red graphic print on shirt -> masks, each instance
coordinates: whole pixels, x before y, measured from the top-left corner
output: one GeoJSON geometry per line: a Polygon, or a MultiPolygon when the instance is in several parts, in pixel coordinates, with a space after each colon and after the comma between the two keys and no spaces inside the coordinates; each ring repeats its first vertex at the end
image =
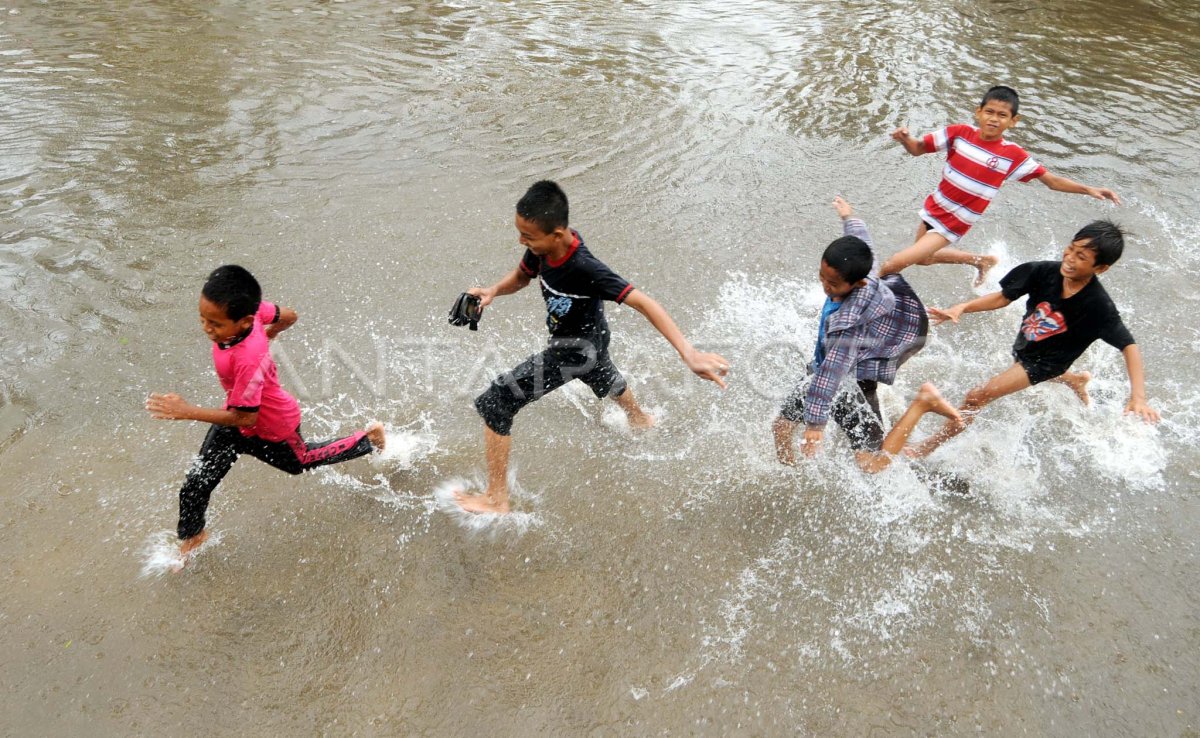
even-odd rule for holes
{"type": "Polygon", "coordinates": [[[1060,312],[1053,310],[1048,302],[1041,302],[1031,314],[1023,321],[1021,330],[1027,341],[1036,342],[1067,331],[1067,327],[1064,317],[1060,312]]]}

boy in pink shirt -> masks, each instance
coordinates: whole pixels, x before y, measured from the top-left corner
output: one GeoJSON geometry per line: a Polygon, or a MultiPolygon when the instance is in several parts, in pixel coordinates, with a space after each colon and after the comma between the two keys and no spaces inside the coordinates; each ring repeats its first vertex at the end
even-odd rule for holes
{"type": "Polygon", "coordinates": [[[974,265],[978,271],[974,285],[981,286],[987,272],[999,261],[992,255],[979,256],[947,246],[959,240],[982,215],[1003,184],[1011,179],[1026,182],[1037,179],[1052,190],[1082,194],[1120,204],[1118,195],[1110,189],[1088,186],[1050,173],[1021,147],[1003,139],[1003,134],[1019,122],[1019,97],[1014,89],[998,85],[988,90],[975,114],[978,128],[968,125],[951,125],[918,139],[910,135],[907,128],[899,128],[891,135],[913,156],[940,151],[948,152],[943,177],[935,191],[928,196],[920,212],[921,221],[915,243],[892,256],[880,269],[880,276],[899,272],[911,264],[956,263],[974,265]]]}
{"type": "Polygon", "coordinates": [[[300,435],[300,409],[297,401],[280,386],[268,341],[298,320],[295,311],[262,300],[260,285],[246,269],[232,264],[214,269],[203,287],[199,307],[203,330],[213,342],[213,364],[227,398],[222,409],[195,407],[176,394],[151,394],[145,406],[154,418],[204,421],[212,425],[181,489],[178,531],[183,561],[206,540],[205,513],[210,495],[241,454],[248,454],[293,475],[315,467],[354,459],[384,445],[384,430],[380,422],[340,440],[309,445],[300,435]]]}

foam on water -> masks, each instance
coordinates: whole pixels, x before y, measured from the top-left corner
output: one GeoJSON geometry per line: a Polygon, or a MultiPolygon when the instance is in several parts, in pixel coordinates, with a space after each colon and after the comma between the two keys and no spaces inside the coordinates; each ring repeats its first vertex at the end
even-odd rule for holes
{"type": "Polygon", "coordinates": [[[222,536],[219,532],[212,532],[204,543],[185,558],[179,553],[179,539],[174,531],[164,530],[152,534],[147,540],[142,550],[142,559],[141,578],[158,577],[168,573],[179,573],[185,569],[185,565],[194,566],[197,558],[203,553],[219,544],[222,536]]]}

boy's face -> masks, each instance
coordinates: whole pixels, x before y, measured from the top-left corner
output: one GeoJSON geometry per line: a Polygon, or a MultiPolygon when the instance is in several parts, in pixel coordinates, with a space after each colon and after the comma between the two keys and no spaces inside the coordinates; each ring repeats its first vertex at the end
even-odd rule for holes
{"type": "Polygon", "coordinates": [[[1106,272],[1110,265],[1097,266],[1095,262],[1097,254],[1089,245],[1090,239],[1083,239],[1070,243],[1064,251],[1060,268],[1060,272],[1065,279],[1075,281],[1089,281],[1094,275],[1106,272]]]}
{"type": "Polygon", "coordinates": [[[199,310],[202,327],[206,335],[213,341],[219,343],[225,343],[243,334],[253,326],[254,315],[248,315],[237,321],[230,320],[227,314],[225,306],[214,303],[202,295],[200,299],[199,310]]]}
{"type": "Polygon", "coordinates": [[[1015,126],[1021,116],[1013,114],[1011,105],[1007,102],[995,100],[988,100],[985,104],[979,107],[976,112],[975,117],[980,130],[980,137],[986,141],[992,141],[1000,139],[1007,130],[1015,126]]]}
{"type": "Polygon", "coordinates": [[[855,289],[865,284],[865,279],[852,284],[846,281],[841,274],[824,260],[822,260],[819,271],[819,277],[823,290],[828,297],[836,302],[840,302],[855,289]]]}
{"type": "Polygon", "coordinates": [[[542,256],[555,253],[570,246],[574,238],[567,228],[559,227],[548,233],[543,232],[540,226],[532,220],[528,220],[517,214],[515,218],[515,225],[519,235],[519,242],[532,251],[535,255],[542,256]]]}

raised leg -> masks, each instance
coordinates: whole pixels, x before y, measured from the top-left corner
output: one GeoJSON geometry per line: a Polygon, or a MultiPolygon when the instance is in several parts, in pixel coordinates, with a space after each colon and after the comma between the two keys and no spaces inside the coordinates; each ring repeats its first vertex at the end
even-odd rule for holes
{"type": "Polygon", "coordinates": [[[922,458],[927,456],[948,440],[959,434],[971,424],[980,410],[994,400],[1032,386],[1024,369],[1019,363],[1014,363],[1008,369],[993,377],[986,383],[969,391],[963,403],[959,408],[961,415],[959,419],[949,417],[944,427],[917,446],[905,449],[906,453],[915,458],[922,458]]]}
{"type": "Polygon", "coordinates": [[[934,412],[950,420],[961,422],[961,415],[940,393],[933,383],[925,383],[920,388],[915,398],[884,439],[881,452],[860,451],[856,455],[856,459],[863,470],[868,473],[876,473],[889,466],[895,455],[900,453],[921,418],[928,412],[934,412]]]}

